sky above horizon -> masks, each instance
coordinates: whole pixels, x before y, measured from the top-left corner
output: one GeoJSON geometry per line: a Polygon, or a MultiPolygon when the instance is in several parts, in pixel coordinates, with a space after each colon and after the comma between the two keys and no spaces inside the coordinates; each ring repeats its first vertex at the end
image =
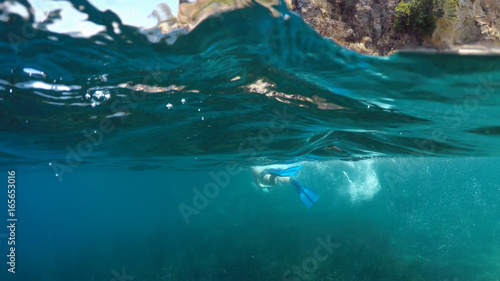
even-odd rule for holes
{"type": "MultiPolygon", "coordinates": [[[[47,26],[48,30],[53,32],[69,34],[78,37],[88,37],[104,30],[104,27],[95,24],[87,20],[88,15],[74,8],[70,2],[64,1],[28,0],[34,9],[35,19],[36,22],[41,22],[45,20],[48,14],[52,11],[60,10],[61,19],[56,19],[53,23],[47,26]]],[[[153,27],[158,23],[157,18],[153,15],[153,11],[157,9],[159,4],[166,4],[171,8],[172,15],[177,16],[179,0],[147,0],[143,1],[129,0],[121,0],[118,2],[111,0],[89,0],[90,3],[99,10],[103,12],[107,10],[111,10],[118,15],[124,25],[134,26],[140,28],[149,28],[153,27]]],[[[28,13],[26,8],[16,2],[9,3],[8,10],[23,16],[27,17],[28,13]]]]}

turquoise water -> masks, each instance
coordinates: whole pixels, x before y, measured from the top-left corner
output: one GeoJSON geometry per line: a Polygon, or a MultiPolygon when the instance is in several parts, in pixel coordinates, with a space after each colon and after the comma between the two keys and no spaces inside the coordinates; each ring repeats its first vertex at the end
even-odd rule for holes
{"type": "MultiPolygon", "coordinates": [[[[61,20],[55,11],[45,22],[37,21],[36,7],[23,11],[23,3],[0,5],[0,166],[6,177],[1,201],[7,202],[7,171],[16,170],[16,274],[1,270],[9,280],[432,280],[500,280],[500,208],[500,154],[500,57],[493,55],[466,55],[406,51],[389,57],[367,57],[345,49],[313,32],[298,16],[277,5],[277,14],[257,3],[205,19],[190,32],[161,34],[156,28],[147,30],[124,24],[113,11],[100,11],[86,1],[73,1],[63,9],[78,9],[102,31],[90,36],[51,29],[61,20]],[[251,166],[302,162],[304,166],[296,178],[321,196],[312,209],[306,210],[291,187],[284,184],[267,193],[257,190],[250,173],[251,166]]],[[[0,231],[1,262],[5,265],[8,259],[8,228],[0,231]]],[[[3,223],[8,225],[6,203],[3,223]]]]}

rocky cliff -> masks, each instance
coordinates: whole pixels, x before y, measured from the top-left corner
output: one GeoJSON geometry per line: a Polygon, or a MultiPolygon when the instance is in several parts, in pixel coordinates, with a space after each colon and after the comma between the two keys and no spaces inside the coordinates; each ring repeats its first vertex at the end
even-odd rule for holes
{"type": "Polygon", "coordinates": [[[459,48],[465,45],[478,45],[490,47],[500,47],[500,0],[467,0],[443,1],[444,12],[436,21],[436,27],[432,35],[425,38],[418,38],[415,34],[398,32],[394,31],[395,13],[395,8],[401,0],[286,0],[288,7],[301,15],[306,23],[310,25],[322,35],[330,38],[345,47],[365,54],[376,55],[388,55],[400,49],[418,47],[422,46],[436,48],[459,48]]]}

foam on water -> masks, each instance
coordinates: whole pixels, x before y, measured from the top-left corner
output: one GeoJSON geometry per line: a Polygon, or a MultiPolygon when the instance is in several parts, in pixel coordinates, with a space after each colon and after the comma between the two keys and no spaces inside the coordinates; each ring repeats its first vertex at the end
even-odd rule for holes
{"type": "Polygon", "coordinates": [[[350,196],[352,202],[358,202],[372,199],[377,193],[381,188],[378,177],[376,171],[374,167],[375,160],[366,160],[354,163],[350,162],[345,164],[350,168],[344,170],[343,173],[346,178],[348,182],[346,189],[350,196]]]}

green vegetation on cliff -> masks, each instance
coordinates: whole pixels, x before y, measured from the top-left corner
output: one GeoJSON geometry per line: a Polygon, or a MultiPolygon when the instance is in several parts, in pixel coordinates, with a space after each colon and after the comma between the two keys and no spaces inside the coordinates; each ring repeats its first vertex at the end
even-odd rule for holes
{"type": "Polygon", "coordinates": [[[402,1],[395,7],[395,18],[394,29],[398,32],[415,34],[420,40],[424,37],[430,36],[434,30],[436,25],[436,18],[442,14],[441,4],[436,0],[412,0],[414,1],[406,2],[402,1]]]}
{"type": "Polygon", "coordinates": [[[458,0],[411,0],[407,2],[402,1],[395,7],[395,17],[394,28],[396,32],[409,33],[416,35],[420,41],[425,37],[431,36],[436,27],[436,20],[444,15],[445,17],[456,18],[456,7],[459,6],[458,0]]]}

